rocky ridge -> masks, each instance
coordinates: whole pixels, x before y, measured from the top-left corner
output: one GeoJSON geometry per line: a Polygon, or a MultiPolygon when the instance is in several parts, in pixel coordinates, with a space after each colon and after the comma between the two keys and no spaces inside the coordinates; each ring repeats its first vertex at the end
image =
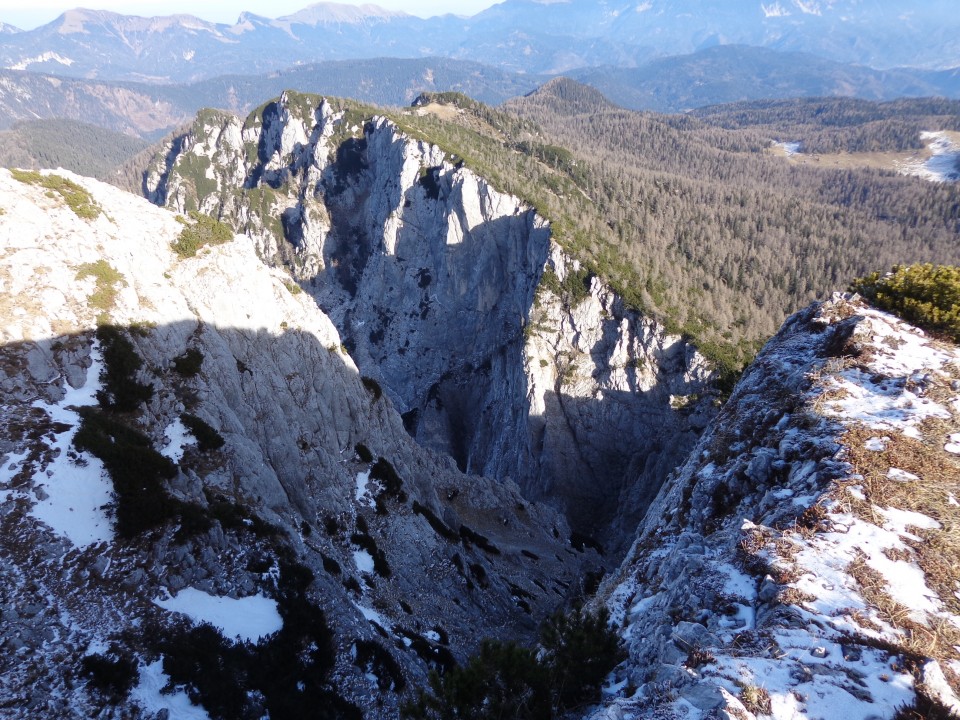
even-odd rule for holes
{"type": "Polygon", "coordinates": [[[610,698],[589,718],[888,718],[907,706],[924,718],[958,713],[960,616],[952,529],[959,518],[956,494],[960,485],[960,350],[863,304],[856,296],[837,296],[792,316],[747,370],[724,409],[652,504],[622,567],[603,584],[596,601],[609,607],[630,653],[609,690],[610,698]]]}
{"type": "MultiPolygon", "coordinates": [[[[142,716],[203,717],[195,689],[163,696],[162,653],[137,628],[154,628],[153,642],[183,628],[182,617],[162,605],[230,631],[229,602],[257,603],[265,625],[240,632],[254,642],[290,614],[291,595],[307,615],[321,609],[332,631],[330,680],[321,690],[367,710],[367,717],[395,717],[403,687],[423,685],[428,668],[468,655],[483,636],[529,637],[540,619],[574,593],[584,555],[569,548],[564,518],[522,498],[516,484],[461,473],[449,459],[422,449],[408,437],[398,412],[374,379],[360,376],[333,324],[287,275],[258,261],[254,242],[244,236],[180,259],[170,247],[190,221],[108,186],[61,172],[100,206],[90,219],[80,218],[57,194],[1,171],[0,262],[3,378],[0,484],[0,607],[4,621],[0,716],[125,717],[139,707],[142,716]],[[140,461],[171,468],[158,497],[176,512],[142,532],[122,532],[117,523],[122,503],[100,459],[78,445],[77,432],[90,416],[108,428],[115,443],[132,436],[140,461]],[[140,672],[128,696],[110,699],[84,684],[84,662],[116,645],[140,672]],[[130,381],[153,389],[130,409],[116,409],[112,374],[131,367],[130,381]],[[116,365],[117,337],[103,328],[115,327],[141,364],[116,365]]],[[[296,698],[309,691],[292,687],[280,694],[296,698]]]]}
{"type": "MultiPolygon", "coordinates": [[[[528,498],[547,499],[566,510],[576,530],[616,547],[626,539],[665,475],[681,460],[713,412],[708,364],[691,346],[628,308],[602,281],[591,277],[551,239],[550,226],[520,199],[501,193],[442,148],[402,132],[395,122],[364,109],[290,91],[242,121],[225,113],[202,112],[190,132],[171,141],[145,176],[144,192],[152,201],[184,212],[195,209],[219,218],[256,239],[261,257],[289,268],[332,319],[362,372],[376,378],[402,414],[408,431],[424,446],[453,456],[461,470],[515,480],[528,498]]],[[[460,112],[449,106],[408,112],[460,112]]]]}

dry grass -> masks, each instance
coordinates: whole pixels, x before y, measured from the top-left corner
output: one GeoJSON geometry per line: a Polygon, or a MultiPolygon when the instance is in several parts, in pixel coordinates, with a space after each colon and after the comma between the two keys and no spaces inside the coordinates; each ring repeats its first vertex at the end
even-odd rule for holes
{"type": "Polygon", "coordinates": [[[889,594],[887,581],[882,574],[867,564],[863,556],[854,560],[848,567],[848,572],[859,585],[864,600],[877,611],[880,618],[902,632],[895,644],[911,655],[951,660],[960,659],[956,646],[960,646],[960,630],[947,619],[939,616],[927,616],[928,627],[913,619],[911,609],[894,600],[889,594]]]}
{"type": "Polygon", "coordinates": [[[863,477],[862,485],[867,503],[853,503],[853,512],[866,520],[879,524],[873,513],[873,506],[890,507],[920,513],[938,522],[941,528],[914,531],[923,541],[904,540],[913,550],[913,557],[924,572],[929,587],[936,591],[944,605],[950,612],[960,615],[960,601],[955,594],[960,587],[960,507],[947,501],[950,496],[960,497],[960,461],[942,449],[948,435],[958,430],[955,422],[929,418],[920,425],[922,436],[920,440],[899,434],[890,434],[884,450],[876,451],[865,450],[864,444],[877,432],[861,426],[851,428],[843,438],[847,459],[854,471],[863,477]],[[909,482],[892,481],[886,476],[890,468],[899,468],[917,476],[920,480],[909,482]]]}
{"type": "Polygon", "coordinates": [[[778,602],[785,605],[790,605],[801,606],[806,603],[811,603],[816,600],[815,596],[809,593],[800,590],[794,587],[786,587],[778,593],[777,598],[778,602]]]}
{"type": "Polygon", "coordinates": [[[769,694],[764,687],[753,685],[743,685],[740,696],[740,700],[748,711],[756,715],[769,715],[772,711],[771,700],[769,694]]]}

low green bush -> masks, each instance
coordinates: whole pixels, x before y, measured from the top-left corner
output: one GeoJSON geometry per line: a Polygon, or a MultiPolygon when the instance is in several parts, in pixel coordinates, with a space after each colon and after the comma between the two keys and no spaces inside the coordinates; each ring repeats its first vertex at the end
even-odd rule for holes
{"type": "Polygon", "coordinates": [[[97,690],[108,698],[112,702],[116,703],[127,697],[131,689],[139,680],[139,671],[137,662],[114,642],[106,653],[97,653],[85,656],[81,661],[80,666],[81,674],[86,677],[88,686],[97,690]]]}
{"type": "Polygon", "coordinates": [[[220,245],[231,241],[234,236],[233,230],[227,225],[209,216],[192,211],[189,216],[193,222],[185,225],[177,239],[171,246],[175,253],[182,259],[194,257],[202,247],[210,245],[220,245]]]}
{"type": "Polygon", "coordinates": [[[89,305],[107,314],[113,309],[117,294],[116,284],[126,285],[123,275],[110,265],[106,260],[101,259],[95,262],[82,264],[77,270],[76,279],[80,280],[89,277],[94,277],[96,284],[95,290],[89,297],[89,305]]]}
{"type": "Polygon", "coordinates": [[[200,418],[189,413],[184,413],[180,415],[180,419],[183,424],[191,433],[197,441],[198,447],[201,451],[215,450],[221,448],[225,442],[223,437],[213,428],[207,423],[200,418]]]}
{"type": "Polygon", "coordinates": [[[116,499],[116,529],[119,536],[128,539],[160,525],[176,516],[184,503],[175,500],[166,492],[163,481],[174,477],[177,468],[170,460],[154,450],[150,439],[141,433],[108,416],[95,407],[80,408],[81,424],[72,442],[78,450],[90,452],[103,462],[112,480],[116,499]]]}
{"type": "Polygon", "coordinates": [[[174,370],[183,377],[194,377],[200,372],[204,358],[203,352],[195,348],[188,348],[183,354],[175,358],[173,362],[174,370]]]}
{"type": "Polygon", "coordinates": [[[118,327],[107,324],[99,326],[96,333],[99,341],[104,364],[100,379],[104,388],[96,393],[99,404],[105,409],[121,412],[132,412],[142,403],[148,402],[152,398],[154,390],[151,385],[142,383],[136,380],[136,374],[143,365],[143,361],[136,352],[133,345],[118,327]]]}
{"type": "Polygon", "coordinates": [[[443,720],[450,718],[481,720],[509,717],[518,720],[552,720],[568,716],[569,712],[598,700],[603,680],[625,656],[620,640],[605,611],[593,615],[580,612],[554,614],[542,627],[539,648],[524,648],[512,642],[484,641],[478,654],[473,656],[466,665],[449,669],[442,675],[432,672],[428,690],[421,691],[417,699],[403,707],[403,716],[417,720],[443,720]]]}
{"type": "Polygon", "coordinates": [[[897,265],[889,272],[882,275],[876,272],[856,280],[851,284],[851,290],[858,293],[871,304],[880,309],[891,312],[906,321],[934,334],[943,336],[960,343],[960,267],[926,264],[915,264],[910,266],[897,265]]]}
{"type": "Polygon", "coordinates": [[[12,169],[11,174],[15,179],[23,183],[42,187],[54,194],[59,196],[78,217],[89,220],[96,219],[103,211],[87,190],[72,181],[55,174],[44,175],[38,172],[12,169]]]}

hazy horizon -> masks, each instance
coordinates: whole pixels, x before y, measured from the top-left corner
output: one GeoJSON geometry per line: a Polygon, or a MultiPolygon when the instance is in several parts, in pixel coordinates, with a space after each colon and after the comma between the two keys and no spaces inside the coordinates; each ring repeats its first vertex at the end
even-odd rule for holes
{"type": "MultiPolygon", "coordinates": [[[[200,3],[183,0],[101,0],[94,2],[65,3],[60,0],[38,0],[27,7],[18,0],[0,0],[0,22],[12,25],[24,30],[30,30],[53,21],[65,11],[79,7],[147,17],[186,14],[211,22],[233,24],[242,12],[249,12],[272,18],[293,14],[318,2],[309,0],[217,0],[200,3]]],[[[397,10],[421,17],[427,17],[451,13],[450,3],[439,0],[379,0],[372,2],[357,0],[336,0],[340,4],[358,5],[371,4],[390,10],[397,10]]],[[[495,0],[462,0],[457,3],[456,14],[472,15],[495,4],[495,0]]]]}

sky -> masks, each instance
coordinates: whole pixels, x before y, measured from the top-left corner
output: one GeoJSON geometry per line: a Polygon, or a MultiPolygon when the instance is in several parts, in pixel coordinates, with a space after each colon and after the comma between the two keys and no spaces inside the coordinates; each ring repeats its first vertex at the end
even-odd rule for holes
{"type": "MultiPolygon", "coordinates": [[[[73,2],[61,0],[0,0],[0,21],[27,30],[52,21],[67,9],[78,7],[108,10],[131,15],[152,16],[178,14],[190,14],[212,22],[234,23],[241,12],[246,11],[272,18],[291,14],[312,4],[317,0],[77,0],[73,2]]],[[[463,15],[472,15],[500,0],[458,0],[455,4],[445,0],[365,0],[386,9],[399,10],[423,17],[453,12],[463,15]]],[[[356,5],[365,4],[360,0],[338,0],[345,3],[356,5]]]]}

